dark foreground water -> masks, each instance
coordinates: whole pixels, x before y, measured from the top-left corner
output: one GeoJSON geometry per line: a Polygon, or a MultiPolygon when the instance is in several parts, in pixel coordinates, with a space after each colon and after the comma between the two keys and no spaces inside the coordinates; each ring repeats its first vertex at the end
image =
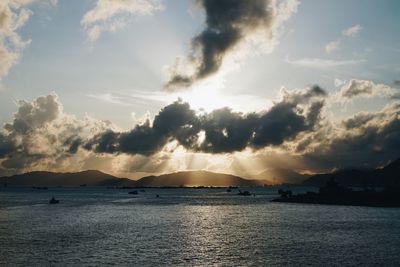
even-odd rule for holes
{"type": "Polygon", "coordinates": [[[9,188],[0,190],[0,266],[94,266],[105,265],[128,266],[211,266],[351,266],[400,266],[400,209],[390,208],[309,205],[269,202],[275,195],[276,189],[252,189],[256,197],[237,196],[235,192],[229,193],[222,189],[148,189],[136,196],[128,195],[126,190],[99,188],[54,189],[42,190],[9,188]],[[62,201],[57,205],[48,205],[48,200],[53,196],[62,201]]]}

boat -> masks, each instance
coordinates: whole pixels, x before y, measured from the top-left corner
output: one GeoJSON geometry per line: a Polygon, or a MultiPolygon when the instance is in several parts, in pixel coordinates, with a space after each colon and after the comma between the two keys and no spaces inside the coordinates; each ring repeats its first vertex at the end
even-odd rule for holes
{"type": "Polygon", "coordinates": [[[35,186],[31,188],[34,188],[32,189],[43,190],[48,190],[48,187],[44,186],[35,186]]]}
{"type": "Polygon", "coordinates": [[[49,202],[49,204],[59,204],[59,200],[58,200],[53,197],[52,197],[49,202]]]}
{"type": "Polygon", "coordinates": [[[138,194],[138,191],[136,190],[132,190],[134,191],[131,191],[127,194],[131,194],[136,195],[138,194]]]}
{"type": "Polygon", "coordinates": [[[238,195],[245,196],[249,196],[252,194],[248,191],[240,191],[240,189],[238,195]]]}

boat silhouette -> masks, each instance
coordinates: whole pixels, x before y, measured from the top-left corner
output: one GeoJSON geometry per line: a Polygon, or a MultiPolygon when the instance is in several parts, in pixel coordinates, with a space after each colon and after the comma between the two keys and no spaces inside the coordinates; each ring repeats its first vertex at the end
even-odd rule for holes
{"type": "Polygon", "coordinates": [[[239,190],[238,195],[245,196],[249,196],[252,194],[248,191],[243,191],[239,190]]]}
{"type": "Polygon", "coordinates": [[[59,200],[58,200],[53,197],[52,197],[49,202],[49,204],[59,204],[59,200]]]}

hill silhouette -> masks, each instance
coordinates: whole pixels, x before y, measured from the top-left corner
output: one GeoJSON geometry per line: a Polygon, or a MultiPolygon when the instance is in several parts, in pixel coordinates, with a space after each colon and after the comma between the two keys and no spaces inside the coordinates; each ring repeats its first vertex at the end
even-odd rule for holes
{"type": "Polygon", "coordinates": [[[40,171],[22,174],[6,177],[0,177],[0,185],[7,183],[8,186],[28,186],[32,187],[53,186],[68,186],[72,187],[79,186],[84,184],[88,186],[112,186],[121,187],[125,186],[134,187],[173,187],[186,186],[190,187],[197,186],[219,186],[223,187],[234,186],[246,187],[263,185],[263,181],[259,180],[249,180],[233,175],[203,171],[186,171],[167,174],[156,176],[146,176],[136,181],[125,178],[120,178],[95,170],[90,170],[74,173],[60,173],[40,171]]]}
{"type": "Polygon", "coordinates": [[[250,180],[246,179],[236,176],[227,174],[217,173],[205,171],[183,171],[181,172],[172,173],[156,176],[149,176],[141,178],[137,181],[136,186],[151,187],[161,187],[165,186],[172,187],[186,186],[190,187],[195,186],[219,186],[223,187],[234,186],[244,187],[261,185],[260,181],[254,180],[250,180]]]}
{"type": "Polygon", "coordinates": [[[7,183],[7,185],[12,186],[79,186],[84,184],[90,186],[134,186],[135,183],[136,182],[126,178],[120,178],[95,170],[89,170],[80,172],[72,173],[62,173],[39,171],[16,175],[8,177],[0,177],[0,183],[3,184],[7,183]]]}
{"type": "Polygon", "coordinates": [[[63,173],[39,171],[5,177],[0,177],[0,185],[6,184],[10,186],[79,186],[83,184],[90,186],[112,186],[121,187],[125,186],[134,187],[154,187],[205,186],[226,187],[231,186],[246,187],[259,186],[272,183],[283,182],[297,183],[308,186],[315,186],[319,187],[324,186],[332,177],[340,184],[344,186],[359,186],[363,187],[368,186],[400,186],[400,159],[392,162],[383,168],[373,169],[354,169],[342,170],[331,173],[319,174],[314,175],[305,180],[307,176],[285,169],[269,170],[258,175],[258,179],[252,180],[233,175],[206,171],[185,171],[166,174],[155,176],[146,176],[136,181],[125,178],[121,178],[95,170],[90,170],[72,173],[63,173]],[[291,177],[285,180],[280,177],[291,177]]]}
{"type": "Polygon", "coordinates": [[[301,174],[289,169],[281,168],[269,168],[255,176],[256,180],[261,180],[266,184],[296,184],[300,183],[304,181],[311,176],[306,174],[301,174]]]}
{"type": "Polygon", "coordinates": [[[373,169],[356,169],[342,170],[331,173],[313,175],[302,183],[303,185],[320,187],[324,185],[332,178],[337,182],[342,185],[347,186],[357,186],[361,187],[370,186],[394,186],[398,187],[400,184],[400,159],[397,159],[389,164],[383,168],[373,169]]]}

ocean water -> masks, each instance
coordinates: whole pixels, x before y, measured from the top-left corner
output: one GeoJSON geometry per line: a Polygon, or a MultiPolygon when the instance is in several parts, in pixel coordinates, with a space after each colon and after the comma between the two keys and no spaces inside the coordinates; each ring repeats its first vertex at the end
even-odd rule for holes
{"type": "Polygon", "coordinates": [[[276,188],[266,188],[250,189],[256,196],[238,196],[235,190],[229,193],[222,189],[149,189],[136,195],[129,195],[127,190],[86,187],[73,189],[59,188],[44,190],[7,188],[0,190],[0,266],[203,266],[400,266],[400,208],[382,208],[275,203],[269,201],[276,196],[276,188]],[[57,205],[49,205],[48,201],[53,195],[62,202],[57,205]]]}

